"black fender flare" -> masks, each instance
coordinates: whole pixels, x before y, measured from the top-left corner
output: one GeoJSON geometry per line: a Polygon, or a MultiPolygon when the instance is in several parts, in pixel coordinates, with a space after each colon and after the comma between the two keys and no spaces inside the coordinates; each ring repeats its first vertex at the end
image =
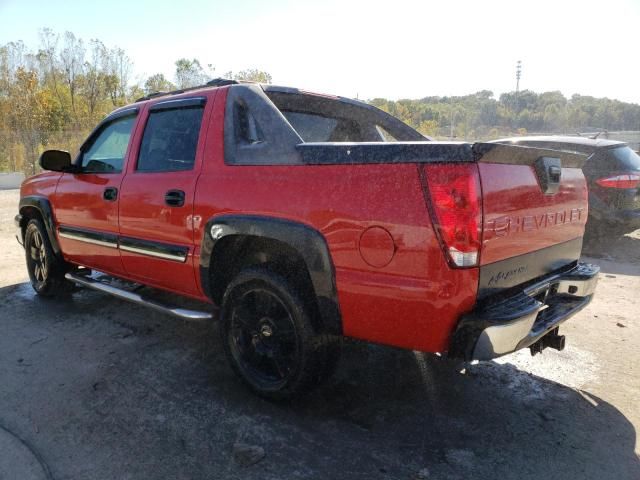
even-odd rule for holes
{"type": "Polygon", "coordinates": [[[22,216],[21,223],[21,227],[25,227],[28,217],[25,213],[30,209],[35,209],[41,215],[50,242],[55,255],[62,257],[62,253],[55,233],[55,224],[52,207],[50,202],[47,198],[42,196],[33,195],[22,197],[19,202],[19,212],[22,216]]]}
{"type": "Polygon", "coordinates": [[[215,266],[211,263],[215,246],[222,238],[232,235],[245,235],[279,241],[294,249],[303,260],[307,268],[316,297],[321,318],[325,333],[342,335],[342,325],[335,279],[335,268],[324,236],[317,230],[305,224],[281,218],[250,215],[220,215],[207,220],[200,255],[200,276],[202,288],[207,295],[211,297],[211,275],[215,273],[215,266]]]}

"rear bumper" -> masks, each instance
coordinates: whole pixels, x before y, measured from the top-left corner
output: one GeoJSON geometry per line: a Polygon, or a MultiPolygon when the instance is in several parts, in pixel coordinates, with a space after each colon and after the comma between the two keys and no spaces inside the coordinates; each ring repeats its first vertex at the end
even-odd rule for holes
{"type": "Polygon", "coordinates": [[[562,273],[553,274],[508,297],[493,301],[488,299],[472,312],[461,319],[454,335],[449,355],[467,360],[489,360],[532,345],[587,305],[592,299],[598,279],[599,266],[581,263],[569,270],[562,273]]]}

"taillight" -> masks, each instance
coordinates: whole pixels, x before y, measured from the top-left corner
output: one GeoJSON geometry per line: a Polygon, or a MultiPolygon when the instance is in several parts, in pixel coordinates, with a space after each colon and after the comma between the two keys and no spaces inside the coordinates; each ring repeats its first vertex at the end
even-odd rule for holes
{"type": "Polygon", "coordinates": [[[422,175],[423,187],[428,195],[427,202],[439,240],[450,264],[455,267],[473,267],[479,264],[481,241],[482,210],[480,185],[478,168],[476,164],[459,164],[438,164],[424,165],[421,171],[422,175]]]}
{"type": "Polygon", "coordinates": [[[596,184],[602,187],[609,188],[624,189],[628,189],[637,188],[640,184],[640,175],[634,174],[622,174],[599,179],[596,180],[596,184]]]}

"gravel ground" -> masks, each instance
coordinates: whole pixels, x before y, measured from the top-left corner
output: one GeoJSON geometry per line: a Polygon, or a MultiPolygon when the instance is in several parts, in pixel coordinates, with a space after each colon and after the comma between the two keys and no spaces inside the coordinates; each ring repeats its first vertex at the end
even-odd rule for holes
{"type": "MultiPolygon", "coordinates": [[[[0,424],[21,436],[40,453],[55,479],[358,479],[640,479],[640,460],[636,429],[640,426],[640,321],[637,316],[640,294],[640,231],[608,244],[606,254],[593,253],[603,270],[596,300],[562,327],[568,346],[563,352],[548,350],[532,359],[527,350],[495,361],[469,365],[457,364],[437,357],[354,342],[348,343],[337,376],[327,385],[305,400],[285,405],[266,402],[251,395],[236,380],[224,359],[214,324],[190,324],[90,291],[80,291],[67,301],[46,301],[35,297],[27,281],[22,250],[13,238],[18,191],[0,191],[0,424]]],[[[0,471],[11,471],[11,459],[0,450],[0,471]]]]}

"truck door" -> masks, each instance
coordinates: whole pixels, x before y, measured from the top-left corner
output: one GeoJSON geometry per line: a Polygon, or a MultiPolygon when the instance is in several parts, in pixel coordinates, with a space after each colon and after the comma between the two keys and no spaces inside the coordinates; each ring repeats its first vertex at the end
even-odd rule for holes
{"type": "Polygon", "coordinates": [[[147,284],[192,296],[199,296],[193,262],[194,239],[193,234],[193,205],[195,188],[202,164],[205,126],[207,95],[159,101],[151,105],[143,115],[144,130],[140,144],[133,149],[131,161],[121,187],[119,224],[120,228],[120,250],[122,262],[127,275],[147,284]]]}
{"type": "Polygon", "coordinates": [[[66,173],[61,176],[56,191],[54,203],[58,237],[64,256],[73,262],[117,275],[123,271],[118,250],[118,206],[121,183],[123,178],[132,133],[136,120],[138,109],[134,107],[113,114],[100,124],[83,145],[75,163],[80,167],[78,173],[66,173]]]}

